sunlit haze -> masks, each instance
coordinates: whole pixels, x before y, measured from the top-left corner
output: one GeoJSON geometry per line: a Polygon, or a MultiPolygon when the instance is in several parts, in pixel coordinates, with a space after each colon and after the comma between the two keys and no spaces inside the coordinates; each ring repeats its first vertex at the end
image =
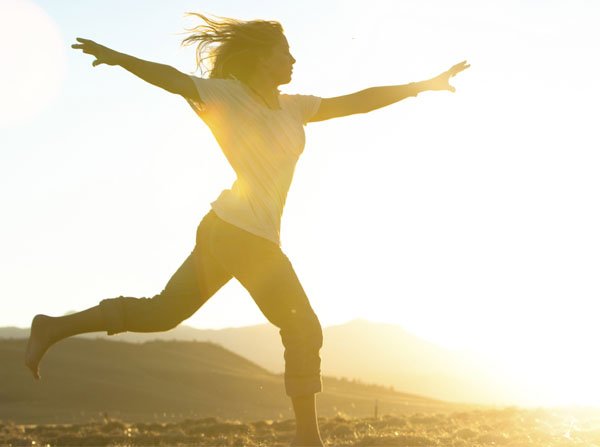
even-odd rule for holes
{"type": "MultiPolygon", "coordinates": [[[[452,80],[457,92],[428,92],[372,113],[307,125],[307,145],[296,171],[283,219],[282,242],[324,327],[359,318],[396,324],[436,344],[483,354],[523,385],[514,402],[525,404],[582,404],[600,406],[600,363],[597,352],[600,255],[600,138],[598,134],[600,3],[585,1],[371,1],[244,2],[240,0],[119,2],[112,0],[78,2],[0,1],[0,46],[4,64],[0,74],[0,186],[3,217],[0,223],[0,293],[3,298],[0,326],[28,327],[34,314],[58,315],[96,305],[103,297],[156,295],[193,247],[196,227],[212,202],[235,179],[210,132],[182,99],[143,82],[118,67],[91,67],[92,58],[68,48],[80,36],[141,58],[169,64],[188,74],[196,70],[193,48],[180,48],[183,29],[196,23],[183,13],[193,11],[244,19],[265,18],[282,22],[295,59],[294,78],[282,91],[331,97],[378,85],[402,84],[431,78],[466,58],[472,67],[452,80]]],[[[267,322],[241,286],[233,280],[184,324],[208,329],[267,322]]]]}

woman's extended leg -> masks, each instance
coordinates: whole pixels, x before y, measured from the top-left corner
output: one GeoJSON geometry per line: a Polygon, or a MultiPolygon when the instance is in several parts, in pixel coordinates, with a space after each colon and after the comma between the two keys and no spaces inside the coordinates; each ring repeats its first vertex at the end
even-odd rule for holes
{"type": "Polygon", "coordinates": [[[103,331],[105,326],[99,305],[80,312],[62,317],[52,317],[40,314],[36,315],[32,320],[30,334],[25,355],[25,365],[29,368],[36,379],[40,379],[39,368],[39,363],[47,350],[55,343],[69,336],[81,333],[90,332],[103,331]]]}
{"type": "Polygon", "coordinates": [[[198,228],[195,247],[193,251],[169,281],[163,291],[152,298],[139,298],[121,297],[103,300],[99,305],[77,313],[59,317],[51,317],[44,315],[36,315],[32,322],[30,335],[25,356],[25,364],[32,372],[35,378],[39,379],[39,363],[47,350],[55,343],[65,338],[82,333],[105,331],[110,335],[125,331],[138,332],[157,332],[169,330],[188,318],[224,284],[230,279],[231,275],[224,271],[205,249],[206,242],[215,218],[209,214],[202,222],[198,228]]]}
{"type": "Polygon", "coordinates": [[[293,446],[323,446],[319,432],[315,404],[315,394],[322,390],[319,353],[323,339],[321,326],[295,273],[290,261],[276,244],[221,221],[214,234],[215,257],[220,261],[224,268],[234,275],[249,292],[263,313],[270,322],[279,328],[284,347],[285,369],[284,375],[286,392],[292,401],[296,417],[296,437],[293,446]]]}

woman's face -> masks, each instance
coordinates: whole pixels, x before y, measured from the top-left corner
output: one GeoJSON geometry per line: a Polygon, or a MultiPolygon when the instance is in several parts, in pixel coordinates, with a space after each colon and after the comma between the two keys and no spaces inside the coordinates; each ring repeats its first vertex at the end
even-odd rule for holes
{"type": "Polygon", "coordinates": [[[293,69],[293,65],[296,61],[290,53],[289,45],[286,38],[282,36],[280,41],[273,47],[270,54],[266,57],[262,59],[262,63],[261,65],[264,70],[264,74],[272,79],[276,86],[289,83],[290,82],[293,69]]]}

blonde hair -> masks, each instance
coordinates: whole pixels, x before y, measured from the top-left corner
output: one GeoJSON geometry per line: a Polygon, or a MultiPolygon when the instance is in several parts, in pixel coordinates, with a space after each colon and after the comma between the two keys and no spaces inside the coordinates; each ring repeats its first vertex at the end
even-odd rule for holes
{"type": "Polygon", "coordinates": [[[280,22],[260,20],[244,21],[220,17],[213,19],[198,13],[187,13],[187,15],[195,16],[202,19],[204,23],[191,29],[186,30],[190,35],[182,41],[182,45],[187,46],[197,44],[196,53],[197,68],[200,68],[203,73],[208,72],[210,78],[235,79],[245,82],[251,77],[261,56],[267,56],[271,50],[283,37],[283,29],[280,22]]]}

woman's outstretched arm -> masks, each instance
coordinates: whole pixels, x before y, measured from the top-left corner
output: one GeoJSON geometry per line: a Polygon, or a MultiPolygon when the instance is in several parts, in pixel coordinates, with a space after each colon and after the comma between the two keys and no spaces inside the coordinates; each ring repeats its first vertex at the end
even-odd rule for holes
{"type": "Polygon", "coordinates": [[[323,99],[317,112],[310,121],[321,121],[344,116],[360,113],[365,113],[397,102],[408,97],[415,96],[420,92],[434,90],[447,90],[453,92],[455,91],[454,87],[450,85],[449,79],[469,67],[471,66],[464,61],[455,65],[448,70],[437,76],[429,80],[402,85],[377,87],[370,88],[348,95],[323,99]]]}
{"type": "Polygon", "coordinates": [[[81,38],[77,38],[78,44],[73,44],[72,48],[77,49],[81,49],[84,53],[93,55],[96,59],[91,63],[94,67],[101,64],[114,65],[118,65],[147,82],[175,94],[179,94],[185,98],[199,102],[200,100],[197,90],[191,78],[173,67],[136,58],[127,54],[121,53],[99,44],[91,40],[81,38]]]}

